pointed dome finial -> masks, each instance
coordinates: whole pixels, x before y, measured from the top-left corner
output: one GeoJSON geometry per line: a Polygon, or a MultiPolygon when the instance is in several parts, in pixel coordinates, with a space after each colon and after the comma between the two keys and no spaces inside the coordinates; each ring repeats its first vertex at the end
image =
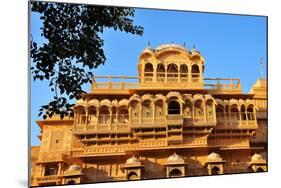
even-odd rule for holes
{"type": "Polygon", "coordinates": [[[193,43],[193,48],[191,49],[195,50],[195,45],[193,43]]]}
{"type": "Polygon", "coordinates": [[[186,43],[184,41],[183,46],[186,47],[186,43]]]}
{"type": "Polygon", "coordinates": [[[150,47],[150,41],[148,41],[148,47],[150,47]]]}

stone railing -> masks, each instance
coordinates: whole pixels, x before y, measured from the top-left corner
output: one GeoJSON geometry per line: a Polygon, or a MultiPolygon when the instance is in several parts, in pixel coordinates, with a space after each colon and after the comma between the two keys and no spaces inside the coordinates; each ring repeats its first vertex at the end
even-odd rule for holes
{"type": "Polygon", "coordinates": [[[170,84],[175,83],[180,83],[185,84],[194,83],[198,84],[204,81],[204,88],[209,90],[218,91],[230,91],[241,92],[240,79],[234,78],[205,78],[203,79],[200,73],[191,73],[190,75],[187,73],[171,72],[164,73],[166,72],[159,72],[155,75],[151,72],[147,72],[143,78],[136,76],[97,76],[93,77],[92,91],[108,89],[114,89],[112,90],[120,89],[118,90],[127,89],[132,89],[141,88],[141,84],[138,80],[143,80],[145,84],[147,82],[148,84],[155,81],[157,82],[170,84]]]}
{"type": "Polygon", "coordinates": [[[36,181],[39,182],[48,182],[53,181],[51,182],[55,181],[59,181],[61,177],[62,176],[56,175],[51,175],[49,176],[45,176],[36,178],[36,181]]]}
{"type": "Polygon", "coordinates": [[[170,125],[182,125],[183,123],[183,115],[175,114],[169,114],[166,116],[167,124],[170,125]]]}
{"type": "Polygon", "coordinates": [[[237,140],[222,140],[216,139],[218,140],[208,140],[208,145],[212,146],[223,147],[249,147],[249,140],[245,139],[237,140]]]}
{"type": "Polygon", "coordinates": [[[114,146],[110,146],[108,147],[104,146],[102,147],[92,147],[86,148],[84,149],[84,153],[82,154],[86,155],[93,154],[98,154],[113,153],[117,153],[126,154],[123,152],[133,150],[137,150],[138,148],[138,146],[119,146],[119,147],[114,146]]]}

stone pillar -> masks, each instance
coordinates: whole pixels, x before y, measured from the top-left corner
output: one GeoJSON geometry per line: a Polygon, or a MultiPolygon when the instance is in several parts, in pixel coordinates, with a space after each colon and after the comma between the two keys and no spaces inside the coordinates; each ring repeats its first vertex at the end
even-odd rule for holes
{"type": "Polygon", "coordinates": [[[190,83],[192,78],[192,70],[191,72],[192,68],[192,67],[190,63],[189,62],[188,71],[188,83],[190,83]]]}
{"type": "Polygon", "coordinates": [[[216,121],[216,117],[217,119],[216,114],[216,110],[215,105],[213,100],[213,117],[215,123],[216,121]]]}
{"type": "Polygon", "coordinates": [[[166,62],[164,62],[165,70],[165,83],[167,83],[167,69],[166,62]]]}
{"type": "MultiPolygon", "coordinates": [[[[206,104],[204,102],[203,108],[204,118],[204,122],[207,122],[206,109],[206,104]]],[[[202,102],[203,104],[203,99],[202,102]]]]}
{"type": "Polygon", "coordinates": [[[58,175],[59,175],[63,174],[61,173],[62,169],[62,163],[58,163],[58,175]]]}
{"type": "Polygon", "coordinates": [[[144,68],[144,62],[142,62],[142,67],[141,78],[141,82],[144,83],[144,70],[145,66],[144,68]]]}
{"type": "Polygon", "coordinates": [[[153,123],[155,123],[155,111],[156,107],[155,109],[155,104],[156,103],[152,102],[152,113],[153,123]]]}
{"type": "Polygon", "coordinates": [[[139,121],[140,124],[142,124],[142,112],[143,108],[142,110],[142,105],[141,103],[140,108],[139,121]]]}
{"type": "Polygon", "coordinates": [[[99,112],[99,108],[97,108],[97,123],[95,129],[96,131],[98,129],[99,119],[100,121],[99,112]]]}
{"type": "Polygon", "coordinates": [[[157,68],[157,64],[155,68],[155,61],[153,64],[153,82],[156,82],[156,76],[157,68]]]}
{"type": "Polygon", "coordinates": [[[116,110],[116,116],[115,114],[116,118],[115,116],[116,120],[115,128],[117,131],[119,123],[119,119],[118,116],[119,118],[119,113],[117,109],[116,110]]]}
{"type": "Polygon", "coordinates": [[[178,73],[178,83],[182,82],[181,81],[180,78],[180,68],[179,63],[177,63],[178,73]]]}
{"type": "Polygon", "coordinates": [[[41,176],[43,177],[45,174],[45,165],[43,164],[41,164],[41,176]]]}

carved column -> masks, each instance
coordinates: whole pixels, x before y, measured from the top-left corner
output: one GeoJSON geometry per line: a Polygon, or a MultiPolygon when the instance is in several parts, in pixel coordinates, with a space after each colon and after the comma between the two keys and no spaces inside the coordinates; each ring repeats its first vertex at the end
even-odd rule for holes
{"type": "MultiPolygon", "coordinates": [[[[89,109],[85,108],[85,113],[84,124],[84,128],[85,132],[87,130],[88,122],[87,124],[88,118],[88,110],[89,109]]],[[[82,118],[83,120],[83,117],[82,118]]]]}
{"type": "Polygon", "coordinates": [[[143,108],[142,110],[142,104],[140,104],[140,110],[139,119],[139,123],[142,124],[142,112],[143,108]]]}
{"type": "MultiPolygon", "coordinates": [[[[109,130],[111,130],[112,122],[112,108],[110,108],[109,113],[110,111],[109,116],[109,127],[108,125],[109,130]]],[[[116,114],[117,112],[119,110],[116,110],[116,114]]]]}
{"type": "Polygon", "coordinates": [[[178,73],[177,77],[178,75],[178,82],[180,83],[181,82],[180,77],[180,68],[179,63],[177,63],[178,73]]]}
{"type": "Polygon", "coordinates": [[[115,129],[117,130],[118,129],[119,121],[119,117],[118,119],[119,115],[119,112],[116,108],[116,116],[115,114],[116,118],[115,116],[116,120],[115,129]]]}
{"type": "MultiPolygon", "coordinates": [[[[207,122],[206,109],[206,104],[204,102],[203,108],[204,118],[204,122],[207,122]]],[[[203,104],[203,99],[202,102],[203,104]]]]}
{"type": "Polygon", "coordinates": [[[165,70],[165,83],[167,83],[167,67],[166,62],[164,62],[165,70]]]}
{"type": "Polygon", "coordinates": [[[99,106],[97,109],[97,123],[95,127],[95,131],[96,130],[98,129],[98,125],[100,120],[99,111],[99,106]]]}
{"type": "Polygon", "coordinates": [[[43,164],[41,164],[41,176],[42,178],[45,174],[45,165],[43,164]]]}
{"type": "Polygon", "coordinates": [[[215,123],[217,118],[216,115],[216,110],[214,100],[213,102],[213,119],[215,123]]]}
{"type": "Polygon", "coordinates": [[[192,69],[191,63],[187,64],[189,65],[188,68],[188,81],[190,84],[192,76],[192,72],[191,67],[192,69]]]}
{"type": "Polygon", "coordinates": [[[59,175],[63,174],[61,173],[62,167],[62,163],[58,163],[58,175],[59,175]]]}
{"type": "Polygon", "coordinates": [[[156,78],[157,66],[154,61],[153,66],[153,82],[156,82],[156,78]],[[156,66],[155,67],[155,65],[156,65],[156,66]]]}

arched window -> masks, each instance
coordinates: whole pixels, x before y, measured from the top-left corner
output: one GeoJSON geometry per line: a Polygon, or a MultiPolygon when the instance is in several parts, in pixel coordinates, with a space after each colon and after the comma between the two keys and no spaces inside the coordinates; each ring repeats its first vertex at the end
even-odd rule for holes
{"type": "Polygon", "coordinates": [[[140,115],[139,111],[140,113],[140,105],[138,101],[133,101],[131,102],[130,103],[131,111],[131,115],[132,119],[138,119],[140,115]]]}
{"type": "Polygon", "coordinates": [[[91,105],[88,109],[88,124],[92,125],[90,124],[96,124],[97,122],[97,111],[96,107],[92,106],[91,105]]]}
{"type": "Polygon", "coordinates": [[[193,65],[192,66],[192,70],[191,68],[192,76],[191,74],[192,78],[193,83],[194,82],[198,82],[199,81],[200,73],[199,66],[195,64],[193,65]]]}
{"type": "Polygon", "coordinates": [[[260,167],[258,168],[257,168],[256,172],[264,172],[264,170],[260,167]]]}
{"type": "Polygon", "coordinates": [[[232,104],[234,105],[231,105],[230,113],[231,117],[231,120],[234,121],[239,121],[239,112],[237,104],[232,104]]]}
{"type": "Polygon", "coordinates": [[[144,77],[145,81],[152,81],[153,79],[153,65],[150,63],[146,63],[145,66],[144,73],[144,77]]]}
{"type": "Polygon", "coordinates": [[[202,100],[196,100],[194,104],[194,109],[195,121],[203,121],[204,119],[204,111],[203,104],[202,100]]]}
{"type": "Polygon", "coordinates": [[[186,64],[182,64],[180,67],[180,76],[181,82],[187,82],[188,80],[188,66],[186,64]]]}
{"type": "Polygon", "coordinates": [[[80,106],[76,109],[77,114],[76,112],[77,118],[76,116],[77,123],[78,125],[82,125],[86,124],[86,112],[84,107],[80,106]]]}
{"type": "Polygon", "coordinates": [[[241,108],[241,120],[243,121],[247,120],[246,113],[245,105],[243,103],[240,108],[241,108]]]}
{"type": "Polygon", "coordinates": [[[178,79],[178,69],[177,65],[172,63],[173,64],[169,64],[167,68],[167,81],[170,82],[176,82],[178,79]]]}
{"type": "Polygon", "coordinates": [[[164,117],[164,113],[163,102],[162,100],[157,100],[155,103],[155,114],[156,118],[159,118],[164,117]]]}
{"type": "Polygon", "coordinates": [[[149,100],[147,100],[143,102],[142,105],[142,116],[144,124],[146,122],[150,122],[154,119],[151,118],[153,117],[152,114],[152,102],[149,100]]]}
{"type": "Polygon", "coordinates": [[[192,118],[192,103],[190,101],[186,100],[183,108],[183,113],[186,119],[187,118],[192,118]]]}
{"type": "Polygon", "coordinates": [[[73,185],[77,183],[73,180],[71,180],[66,183],[69,185],[73,185]]]}
{"type": "Polygon", "coordinates": [[[181,177],[182,176],[182,172],[178,169],[174,169],[169,173],[169,177],[181,177]]]}
{"type": "Polygon", "coordinates": [[[99,123],[102,124],[106,124],[110,123],[110,112],[108,107],[106,106],[102,106],[99,111],[99,123]]]}
{"type": "Polygon", "coordinates": [[[129,114],[127,109],[126,106],[123,106],[119,108],[118,115],[118,123],[122,123],[125,124],[129,122],[129,114]]]}
{"type": "Polygon", "coordinates": [[[218,175],[220,173],[220,169],[216,166],[214,166],[211,170],[211,175],[218,175]]]}
{"type": "Polygon", "coordinates": [[[168,105],[168,114],[180,114],[180,105],[177,101],[173,100],[174,101],[170,101],[168,105]]]}
{"type": "Polygon", "coordinates": [[[247,114],[248,120],[255,120],[254,113],[254,109],[253,105],[249,105],[247,108],[247,114]]]}
{"type": "Polygon", "coordinates": [[[164,82],[165,80],[165,66],[161,63],[160,62],[157,66],[156,75],[158,83],[159,82],[164,82]]]}
{"type": "Polygon", "coordinates": [[[214,112],[213,101],[211,100],[207,100],[206,103],[206,116],[208,121],[210,121],[214,120],[214,112]]]}
{"type": "Polygon", "coordinates": [[[218,121],[219,122],[223,122],[224,120],[224,109],[223,105],[219,104],[216,106],[216,117],[218,121]]]}
{"type": "Polygon", "coordinates": [[[127,177],[129,181],[130,180],[134,180],[138,179],[138,175],[134,172],[133,171],[129,173],[127,177]]]}

